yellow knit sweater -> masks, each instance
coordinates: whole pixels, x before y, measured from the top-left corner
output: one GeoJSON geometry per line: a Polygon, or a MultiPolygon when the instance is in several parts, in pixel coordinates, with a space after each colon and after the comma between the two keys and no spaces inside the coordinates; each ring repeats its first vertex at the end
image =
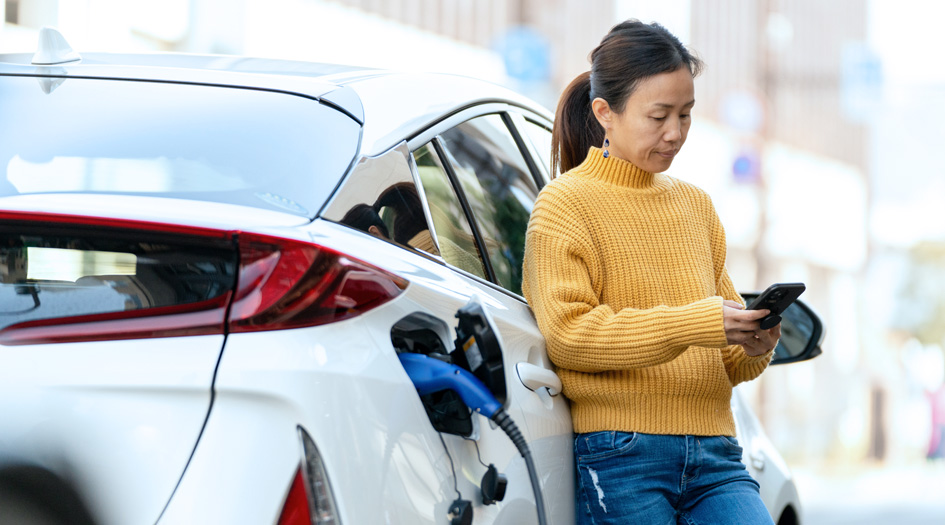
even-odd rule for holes
{"type": "Polygon", "coordinates": [[[571,407],[575,433],[606,430],[681,435],[736,435],[729,401],[733,385],[756,378],[766,368],[773,352],[750,358],[740,346],[728,346],[723,325],[722,298],[743,302],[725,269],[726,245],[724,231],[708,195],[697,187],[663,174],[652,174],[616,157],[604,158],[600,149],[592,148],[582,164],[555,179],[540,192],[527,229],[523,292],[532,308],[571,407]]]}

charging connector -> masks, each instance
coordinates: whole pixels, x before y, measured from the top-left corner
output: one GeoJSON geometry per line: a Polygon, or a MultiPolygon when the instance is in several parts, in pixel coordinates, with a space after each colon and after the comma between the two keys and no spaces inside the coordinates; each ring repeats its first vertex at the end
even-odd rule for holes
{"type": "Polygon", "coordinates": [[[455,365],[419,354],[401,353],[398,357],[419,394],[424,395],[447,389],[454,390],[471,409],[481,413],[496,423],[508,436],[524,458],[534,493],[539,525],[544,525],[546,521],[543,499],[536,468],[527,443],[518,428],[486,386],[470,372],[455,365]]]}
{"type": "Polygon", "coordinates": [[[484,384],[470,372],[457,366],[424,355],[411,353],[400,353],[399,359],[420,395],[425,395],[449,389],[457,393],[467,406],[491,419],[502,407],[484,384]]]}

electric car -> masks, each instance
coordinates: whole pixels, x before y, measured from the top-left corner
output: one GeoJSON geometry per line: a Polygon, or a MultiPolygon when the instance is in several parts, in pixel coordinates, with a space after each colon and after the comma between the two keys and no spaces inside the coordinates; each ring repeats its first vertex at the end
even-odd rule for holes
{"type": "MultiPolygon", "coordinates": [[[[563,524],[574,522],[572,434],[568,405],[520,286],[524,233],[532,202],[549,177],[551,112],[505,88],[468,78],[226,56],[79,54],[56,31],[44,30],[37,53],[0,55],[0,413],[0,516],[17,508],[19,523],[173,524],[190,523],[366,524],[520,524],[541,521],[563,524]],[[408,358],[420,360],[425,372],[447,370],[440,387],[407,367],[408,358]],[[496,422],[496,406],[512,424],[496,422]]],[[[796,523],[801,510],[790,474],[739,395],[732,398],[747,465],[761,482],[764,499],[776,521],[796,523]]],[[[818,352],[822,328],[815,314],[801,304],[786,314],[778,361],[805,360],[818,352]]]]}

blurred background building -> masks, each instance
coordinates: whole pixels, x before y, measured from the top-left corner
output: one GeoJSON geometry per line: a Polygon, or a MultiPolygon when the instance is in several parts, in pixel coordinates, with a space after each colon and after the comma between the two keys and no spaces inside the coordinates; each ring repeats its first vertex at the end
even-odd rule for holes
{"type": "Polygon", "coordinates": [[[728,233],[730,272],[740,290],[759,290],[776,281],[804,281],[809,288],[802,298],[819,312],[828,327],[824,355],[811,362],[772,369],[746,387],[774,442],[793,465],[844,468],[854,465],[922,465],[934,444],[933,403],[945,404],[945,205],[945,160],[938,154],[945,140],[945,71],[932,59],[945,4],[930,0],[429,0],[3,0],[0,52],[33,51],[39,26],[56,25],[78,51],[166,51],[235,54],[365,65],[392,69],[440,71],[479,77],[517,89],[553,109],[559,93],[573,77],[589,68],[588,54],[612,25],[627,18],[661,22],[706,61],[707,69],[696,81],[697,104],[690,138],[670,173],[704,187],[712,196],[728,233]]]}

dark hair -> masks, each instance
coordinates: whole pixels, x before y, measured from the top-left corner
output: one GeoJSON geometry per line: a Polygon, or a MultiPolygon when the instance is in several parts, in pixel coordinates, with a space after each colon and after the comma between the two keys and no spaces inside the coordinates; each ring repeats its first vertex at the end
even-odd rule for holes
{"type": "Polygon", "coordinates": [[[552,173],[563,173],[580,164],[585,158],[590,147],[602,143],[605,133],[593,113],[590,102],[595,98],[603,98],[616,113],[624,111],[627,100],[642,80],[662,73],[673,72],[685,66],[694,77],[703,69],[703,62],[687,50],[677,37],[657,23],[646,24],[634,19],[615,25],[590,54],[591,70],[576,77],[563,92],[557,108],[552,137],[552,173]]]}
{"type": "Polygon", "coordinates": [[[376,210],[386,207],[395,210],[391,230],[391,238],[398,243],[406,245],[415,235],[428,228],[421,201],[415,186],[411,183],[397,183],[386,189],[378,198],[374,206],[376,210]]]}
{"type": "Polygon", "coordinates": [[[376,227],[383,236],[389,238],[389,232],[387,227],[379,215],[377,209],[373,206],[366,204],[357,204],[346,213],[340,222],[354,227],[362,231],[368,232],[371,226],[376,227]]]}

